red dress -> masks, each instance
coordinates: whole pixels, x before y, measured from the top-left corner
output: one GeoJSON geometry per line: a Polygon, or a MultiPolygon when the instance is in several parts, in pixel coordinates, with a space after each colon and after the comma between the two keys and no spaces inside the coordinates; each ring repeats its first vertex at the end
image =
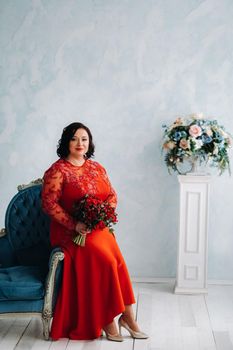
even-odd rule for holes
{"type": "Polygon", "coordinates": [[[55,309],[51,332],[51,338],[55,340],[63,337],[73,339],[93,339],[99,337],[103,328],[113,320],[115,316],[123,312],[126,306],[135,302],[132,287],[127,268],[114,236],[110,233],[108,228],[95,230],[87,234],[85,247],[76,246],[71,240],[74,233],[75,223],[71,215],[73,202],[81,198],[86,194],[90,194],[110,203],[115,206],[117,201],[116,194],[110,183],[105,170],[100,164],[89,159],[81,166],[75,166],[63,159],[58,159],[45,173],[42,194],[42,202],[44,210],[51,216],[51,223],[50,236],[52,246],[61,246],[65,254],[62,284],[55,309]]]}

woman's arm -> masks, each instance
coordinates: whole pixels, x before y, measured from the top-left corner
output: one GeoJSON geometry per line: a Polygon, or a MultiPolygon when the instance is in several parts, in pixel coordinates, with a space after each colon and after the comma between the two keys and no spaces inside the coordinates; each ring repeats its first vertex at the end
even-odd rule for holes
{"type": "Polygon", "coordinates": [[[101,166],[102,171],[105,182],[108,184],[109,188],[109,193],[107,199],[106,197],[106,201],[113,207],[116,208],[117,204],[117,196],[116,192],[112,186],[106,171],[104,167],[101,166]]]}
{"type": "Polygon", "coordinates": [[[45,212],[52,218],[59,223],[64,226],[69,230],[75,230],[76,224],[74,220],[62,207],[59,202],[62,192],[63,180],[63,176],[62,172],[58,169],[52,167],[45,172],[44,178],[44,182],[42,192],[42,207],[45,212]]]}

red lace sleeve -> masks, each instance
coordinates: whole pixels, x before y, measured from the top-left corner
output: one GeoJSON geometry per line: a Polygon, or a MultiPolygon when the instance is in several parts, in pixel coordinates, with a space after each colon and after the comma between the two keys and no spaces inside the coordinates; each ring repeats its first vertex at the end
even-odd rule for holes
{"type": "Polygon", "coordinates": [[[58,222],[64,226],[69,230],[75,230],[75,222],[73,218],[63,209],[59,203],[62,191],[63,180],[63,176],[62,172],[58,169],[52,167],[45,172],[44,178],[44,182],[42,192],[42,207],[45,212],[51,217],[58,222]]]}
{"type": "Polygon", "coordinates": [[[112,207],[116,208],[117,204],[117,196],[116,192],[112,186],[107,174],[107,173],[104,167],[101,166],[101,168],[105,182],[109,185],[109,190],[110,188],[109,194],[106,200],[112,207]]]}

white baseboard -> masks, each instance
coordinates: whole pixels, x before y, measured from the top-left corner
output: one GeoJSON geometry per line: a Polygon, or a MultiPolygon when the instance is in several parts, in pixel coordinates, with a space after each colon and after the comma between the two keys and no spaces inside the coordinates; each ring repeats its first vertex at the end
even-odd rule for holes
{"type": "Polygon", "coordinates": [[[211,279],[207,281],[208,284],[213,285],[233,285],[233,280],[215,280],[211,279]]]}
{"type": "MultiPolygon", "coordinates": [[[[142,277],[132,276],[131,279],[133,283],[173,283],[175,284],[176,279],[174,278],[168,278],[158,277],[160,278],[152,277],[142,277]]],[[[207,283],[210,285],[233,285],[233,280],[221,280],[209,279],[207,283]]]]}
{"type": "Polygon", "coordinates": [[[175,283],[175,278],[163,278],[147,277],[140,277],[132,276],[131,279],[133,283],[175,283]]]}

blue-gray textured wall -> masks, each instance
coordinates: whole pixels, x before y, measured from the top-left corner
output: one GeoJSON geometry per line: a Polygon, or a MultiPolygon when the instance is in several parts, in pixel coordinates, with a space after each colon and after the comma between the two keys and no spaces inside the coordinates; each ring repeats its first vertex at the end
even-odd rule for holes
{"type": "MultiPolygon", "coordinates": [[[[177,177],[169,176],[161,155],[160,146],[162,133],[161,124],[172,122],[176,116],[199,112],[214,117],[229,130],[233,132],[233,102],[232,98],[233,84],[233,0],[30,0],[0,0],[0,174],[1,222],[4,226],[4,213],[8,202],[15,191],[17,184],[24,183],[41,176],[51,163],[56,160],[56,145],[63,127],[73,121],[81,121],[87,124],[93,132],[96,145],[96,159],[106,167],[119,197],[119,223],[117,229],[118,240],[128,265],[131,275],[145,277],[174,277],[176,270],[176,254],[178,227],[178,203],[179,193],[177,177]]],[[[220,177],[213,177],[211,187],[209,237],[209,278],[233,280],[233,226],[232,203],[233,181],[227,174],[220,177]]]]}

